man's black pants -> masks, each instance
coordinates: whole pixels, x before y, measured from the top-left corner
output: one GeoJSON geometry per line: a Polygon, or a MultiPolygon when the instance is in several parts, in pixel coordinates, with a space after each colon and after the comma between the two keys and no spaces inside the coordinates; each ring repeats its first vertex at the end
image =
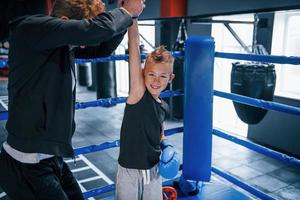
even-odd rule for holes
{"type": "Polygon", "coordinates": [[[28,164],[22,163],[14,159],[2,148],[0,156],[0,185],[2,188],[12,200],[35,200],[33,199],[42,200],[83,200],[82,192],[72,173],[67,165],[62,158],[57,156],[42,160],[36,164],[28,164]]]}

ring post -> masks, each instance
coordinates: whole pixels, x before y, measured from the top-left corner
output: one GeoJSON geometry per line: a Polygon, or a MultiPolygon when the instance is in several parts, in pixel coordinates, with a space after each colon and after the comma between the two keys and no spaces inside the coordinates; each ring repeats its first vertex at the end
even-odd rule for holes
{"type": "Polygon", "coordinates": [[[212,122],[213,100],[213,76],[214,56],[215,46],[213,37],[206,36],[208,37],[189,37],[186,42],[185,53],[185,72],[184,119],[183,153],[183,171],[182,175],[185,180],[200,181],[210,181],[211,175],[212,138],[212,122]]]}

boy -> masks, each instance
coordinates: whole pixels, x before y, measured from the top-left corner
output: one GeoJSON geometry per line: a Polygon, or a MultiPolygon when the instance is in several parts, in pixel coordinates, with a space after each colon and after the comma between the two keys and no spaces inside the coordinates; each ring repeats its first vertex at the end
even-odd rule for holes
{"type": "Polygon", "coordinates": [[[117,175],[116,196],[117,200],[162,200],[162,182],[158,172],[158,164],[161,151],[160,142],[163,135],[163,121],[165,120],[167,112],[167,104],[159,98],[160,93],[167,87],[167,84],[171,82],[175,76],[172,72],[174,59],[170,53],[163,47],[159,47],[149,54],[146,60],[143,71],[141,68],[141,64],[139,48],[139,38],[138,25],[135,19],[128,31],[129,37],[129,54],[130,76],[130,91],[125,110],[121,129],[119,162],[117,175]]]}
{"type": "Polygon", "coordinates": [[[20,16],[10,23],[11,33],[10,37],[9,62],[10,68],[8,88],[9,96],[9,115],[6,127],[8,134],[7,142],[3,144],[0,156],[0,185],[10,198],[14,200],[40,199],[47,200],[79,200],[83,199],[81,191],[67,164],[63,161],[63,157],[74,157],[71,141],[75,129],[74,114],[75,92],[74,57],[97,57],[110,55],[122,40],[124,34],[132,23],[132,17],[138,16],[142,11],[144,6],[142,0],[131,0],[124,3],[122,8],[116,8],[109,12],[104,11],[104,3],[100,0],[55,0],[51,16],[41,14],[20,16]],[[92,45],[83,49],[83,45],[92,45]]]}

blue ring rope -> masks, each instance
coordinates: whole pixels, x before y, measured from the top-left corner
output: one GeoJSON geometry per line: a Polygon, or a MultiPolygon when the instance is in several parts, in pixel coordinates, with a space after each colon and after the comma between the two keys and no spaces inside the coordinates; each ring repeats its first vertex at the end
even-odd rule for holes
{"type": "MultiPolygon", "coordinates": [[[[217,96],[225,98],[241,103],[257,107],[283,112],[300,116],[300,108],[274,102],[257,99],[240,95],[214,90],[214,95],[217,96]]],[[[116,98],[100,99],[96,101],[85,102],[79,103],[81,102],[77,102],[75,105],[75,109],[84,109],[84,108],[101,106],[105,107],[115,105],[118,103],[125,103],[126,101],[126,97],[118,97],[116,98]]],[[[166,91],[161,94],[161,98],[179,96],[183,95],[183,94],[182,90],[176,90],[174,91],[166,91]]],[[[3,120],[7,120],[8,112],[0,112],[0,121],[3,120]]]]}
{"type": "MultiPolygon", "coordinates": [[[[75,155],[85,154],[95,152],[104,150],[112,148],[119,147],[120,143],[120,141],[118,140],[116,140],[112,142],[105,142],[100,144],[87,146],[81,147],[74,149],[75,155]]],[[[168,129],[164,131],[165,136],[169,136],[178,133],[183,132],[183,127],[178,127],[174,128],[168,129]]]]}
{"type": "Polygon", "coordinates": [[[99,107],[97,106],[107,107],[115,105],[121,103],[125,103],[127,99],[127,97],[115,97],[117,98],[113,98],[99,99],[95,101],[81,102],[79,102],[75,103],[75,108],[76,110],[81,109],[92,107],[99,107]]]}
{"type": "Polygon", "coordinates": [[[178,128],[173,128],[165,130],[164,133],[165,136],[169,136],[173,135],[177,133],[183,132],[184,131],[184,127],[176,127],[178,128]]]}
{"type": "MultiPolygon", "coordinates": [[[[77,102],[75,105],[75,109],[82,109],[90,107],[96,107],[100,106],[105,107],[112,106],[121,103],[125,103],[127,99],[127,97],[118,97],[114,98],[111,98],[99,99],[95,101],[83,102],[77,102]]],[[[179,96],[183,95],[183,94],[182,90],[175,90],[173,91],[166,91],[162,93],[160,95],[162,98],[179,96]]]]}
{"type": "MultiPolygon", "coordinates": [[[[89,63],[89,62],[92,63],[104,62],[115,61],[119,61],[123,60],[128,61],[129,57],[127,53],[126,55],[114,55],[107,57],[96,58],[90,59],[76,59],[75,62],[76,64],[89,63]]],[[[141,54],[141,58],[142,60],[146,58],[145,54],[141,54]]]]}
{"type": "MultiPolygon", "coordinates": [[[[77,64],[88,63],[88,62],[93,63],[103,62],[116,61],[121,61],[123,60],[128,61],[129,57],[129,55],[127,54],[120,54],[118,55],[113,55],[108,57],[104,57],[89,59],[75,59],[75,63],[77,64]]],[[[175,52],[171,52],[174,58],[183,58],[184,56],[184,52],[182,51],[173,51],[175,52]]],[[[3,68],[7,66],[8,62],[8,60],[6,59],[0,59],[0,68],[3,68]]],[[[147,54],[141,54],[141,59],[143,60],[146,58],[147,54]]]]}
{"type": "Polygon", "coordinates": [[[235,143],[257,152],[259,153],[275,159],[278,160],[283,161],[286,163],[292,164],[298,167],[300,167],[300,160],[282,153],[280,153],[278,152],[265,147],[249,141],[244,140],[234,136],[228,134],[217,129],[213,129],[213,134],[217,136],[235,143]]]}
{"type": "MultiPolygon", "coordinates": [[[[253,106],[262,108],[267,109],[283,112],[300,116],[300,108],[279,103],[262,100],[235,94],[223,92],[215,90],[214,91],[214,95],[232,100],[236,102],[242,103],[253,106]]],[[[94,107],[101,106],[105,107],[117,104],[118,103],[125,103],[126,101],[126,97],[118,97],[116,98],[100,99],[96,101],[85,102],[79,103],[81,102],[77,102],[75,105],[75,109],[81,109],[90,107],[94,107]]],[[[174,91],[167,91],[162,93],[161,96],[162,98],[175,96],[179,96],[183,95],[182,90],[176,90],[174,91]]],[[[0,112],[0,121],[3,120],[7,120],[8,113],[6,112],[0,112]]]]}
{"type": "MultiPolygon", "coordinates": [[[[265,55],[247,54],[229,53],[219,52],[215,52],[215,57],[223,58],[227,59],[246,60],[251,61],[266,62],[282,64],[285,64],[300,65],[300,57],[292,56],[283,56],[265,55]]],[[[128,54],[124,55],[114,55],[107,57],[98,58],[90,59],[76,59],[76,63],[78,64],[90,62],[93,63],[102,62],[115,61],[124,60],[128,60],[129,56],[128,54]]],[[[182,51],[176,51],[171,53],[176,58],[180,58],[184,57],[184,52],[182,51]]],[[[4,68],[7,64],[7,60],[5,59],[0,59],[0,68],[4,68]]],[[[146,58],[146,54],[141,54],[141,59],[145,59],[146,58]]]]}
{"type": "MultiPolygon", "coordinates": [[[[285,64],[300,65],[300,57],[290,56],[283,56],[265,55],[247,54],[229,53],[219,52],[215,52],[215,57],[223,58],[227,59],[246,60],[250,61],[267,62],[282,64],[285,64]]],[[[128,60],[129,57],[127,53],[126,55],[114,55],[107,57],[98,58],[90,59],[76,59],[76,64],[86,63],[89,62],[93,63],[102,62],[115,61],[124,60],[128,60]]],[[[171,54],[176,58],[180,58],[184,57],[184,52],[182,51],[176,51],[171,54]]],[[[0,68],[6,67],[7,65],[7,59],[0,59],[0,68]]],[[[141,54],[141,59],[145,59],[146,58],[146,54],[141,54]]]]}
{"type": "Polygon", "coordinates": [[[88,198],[97,196],[105,193],[110,192],[115,190],[115,184],[109,184],[111,185],[104,186],[99,188],[93,189],[83,193],[84,199],[88,199],[88,198]]]}
{"type": "Polygon", "coordinates": [[[112,142],[105,142],[101,144],[96,145],[92,145],[83,147],[81,147],[74,149],[75,156],[76,155],[85,154],[95,152],[104,150],[116,147],[119,147],[120,143],[120,140],[116,140],[112,142]]]}
{"type": "MultiPolygon", "coordinates": [[[[90,63],[104,62],[115,61],[121,61],[123,60],[128,61],[129,57],[129,55],[127,54],[117,54],[119,55],[114,55],[107,57],[96,58],[90,59],[76,59],[75,63],[78,64],[91,62],[90,63]]],[[[174,58],[180,58],[184,57],[184,52],[182,51],[173,51],[175,52],[171,52],[174,58]]],[[[146,59],[147,54],[143,54],[142,52],[141,57],[142,60],[146,59]]]]}
{"type": "Polygon", "coordinates": [[[300,57],[290,56],[283,56],[265,55],[247,54],[233,53],[215,52],[215,57],[223,58],[228,59],[243,60],[254,61],[263,62],[267,62],[281,64],[285,64],[300,65],[300,57]]]}
{"type": "Polygon", "coordinates": [[[224,178],[230,182],[236,185],[252,194],[262,199],[267,200],[275,200],[275,199],[268,195],[247,184],[230,175],[215,167],[212,167],[212,172],[213,172],[218,175],[224,178]]]}
{"type": "Polygon", "coordinates": [[[283,112],[300,116],[300,108],[283,104],[270,101],[266,101],[261,99],[257,99],[249,97],[231,93],[228,93],[220,91],[214,90],[214,95],[217,96],[235,101],[236,102],[261,108],[283,112]]]}
{"type": "MultiPolygon", "coordinates": [[[[117,98],[113,98],[99,99],[95,101],[83,102],[79,102],[75,103],[75,108],[76,110],[91,107],[99,107],[97,106],[107,107],[115,105],[119,103],[125,103],[127,98],[128,97],[115,97],[117,98]]],[[[164,98],[169,97],[182,96],[183,94],[182,90],[176,90],[172,91],[166,91],[162,93],[161,92],[161,97],[164,98]]],[[[8,116],[8,112],[6,111],[2,112],[0,112],[0,121],[3,120],[7,120],[8,116]]]]}

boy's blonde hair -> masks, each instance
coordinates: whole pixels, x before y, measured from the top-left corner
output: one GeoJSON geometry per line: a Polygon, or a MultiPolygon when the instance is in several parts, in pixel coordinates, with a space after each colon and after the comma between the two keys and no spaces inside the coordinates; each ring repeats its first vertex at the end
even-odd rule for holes
{"type": "Polygon", "coordinates": [[[159,47],[155,49],[155,50],[148,54],[147,59],[146,57],[145,67],[149,62],[152,63],[163,63],[170,64],[172,67],[174,62],[174,57],[172,55],[168,50],[166,50],[164,46],[159,46],[159,47]]]}
{"type": "Polygon", "coordinates": [[[89,19],[94,17],[105,11],[105,4],[101,1],[103,0],[56,0],[54,1],[54,5],[51,16],[60,17],[65,16],[71,19],[75,19],[79,20],[84,19],[89,19]]]}

